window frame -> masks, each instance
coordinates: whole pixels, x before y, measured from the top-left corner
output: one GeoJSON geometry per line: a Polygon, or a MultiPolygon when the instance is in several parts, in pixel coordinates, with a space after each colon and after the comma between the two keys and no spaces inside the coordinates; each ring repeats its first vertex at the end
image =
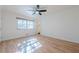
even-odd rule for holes
{"type": "Polygon", "coordinates": [[[30,29],[28,30],[33,29],[34,29],[34,20],[30,20],[24,19],[17,19],[16,24],[17,22],[16,26],[17,24],[17,29],[20,30],[25,30],[30,29]],[[23,28],[19,28],[18,25],[18,20],[23,20],[21,21],[25,20],[26,22],[26,28],[25,29],[23,28]],[[33,23],[33,28],[28,28],[29,25],[27,23],[28,21],[32,21],[33,23]]]}

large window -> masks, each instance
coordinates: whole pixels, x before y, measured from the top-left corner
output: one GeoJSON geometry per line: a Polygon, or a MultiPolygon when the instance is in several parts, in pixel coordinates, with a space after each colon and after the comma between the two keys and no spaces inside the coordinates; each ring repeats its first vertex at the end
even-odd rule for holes
{"type": "Polygon", "coordinates": [[[19,20],[17,21],[18,29],[33,29],[34,27],[34,21],[28,20],[19,20]]]}

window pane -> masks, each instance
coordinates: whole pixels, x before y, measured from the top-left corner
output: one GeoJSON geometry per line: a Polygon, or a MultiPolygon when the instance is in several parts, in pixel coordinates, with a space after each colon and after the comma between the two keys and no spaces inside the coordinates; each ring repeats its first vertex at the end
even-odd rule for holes
{"type": "Polygon", "coordinates": [[[28,21],[27,24],[27,28],[29,29],[33,29],[34,23],[33,25],[33,21],[28,21]]]}
{"type": "Polygon", "coordinates": [[[23,19],[22,24],[23,29],[26,29],[26,20],[24,20],[23,19]]]}
{"type": "Polygon", "coordinates": [[[22,20],[18,20],[18,28],[21,28],[22,26],[22,20]]]}
{"type": "Polygon", "coordinates": [[[26,29],[26,20],[18,20],[18,29],[26,29]]]}

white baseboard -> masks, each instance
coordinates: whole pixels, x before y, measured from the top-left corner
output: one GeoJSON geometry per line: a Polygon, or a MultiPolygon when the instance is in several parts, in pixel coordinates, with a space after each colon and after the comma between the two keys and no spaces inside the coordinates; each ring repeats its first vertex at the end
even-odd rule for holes
{"type": "Polygon", "coordinates": [[[67,41],[77,43],[79,43],[78,41],[71,40],[68,38],[57,36],[53,36],[53,38],[57,38],[58,39],[67,41]]]}
{"type": "Polygon", "coordinates": [[[36,35],[34,34],[30,34],[28,35],[21,35],[9,36],[3,36],[1,40],[0,41],[2,41],[14,39],[23,37],[27,37],[32,35],[36,35]]]}
{"type": "MultiPolygon", "coordinates": [[[[79,44],[79,41],[68,38],[59,36],[53,35],[45,35],[46,36],[58,39],[67,41],[77,43],[79,44]]],[[[45,34],[41,34],[43,35],[45,34]]]]}

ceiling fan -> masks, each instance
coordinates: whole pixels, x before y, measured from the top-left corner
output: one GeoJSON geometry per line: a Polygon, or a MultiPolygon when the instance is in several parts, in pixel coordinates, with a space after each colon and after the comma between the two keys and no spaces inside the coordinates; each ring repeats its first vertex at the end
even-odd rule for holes
{"type": "Polygon", "coordinates": [[[42,12],[47,12],[47,10],[45,9],[40,9],[40,5],[36,5],[35,9],[34,7],[33,10],[30,11],[34,11],[33,12],[32,16],[33,15],[37,13],[40,15],[42,15],[42,12]]]}

